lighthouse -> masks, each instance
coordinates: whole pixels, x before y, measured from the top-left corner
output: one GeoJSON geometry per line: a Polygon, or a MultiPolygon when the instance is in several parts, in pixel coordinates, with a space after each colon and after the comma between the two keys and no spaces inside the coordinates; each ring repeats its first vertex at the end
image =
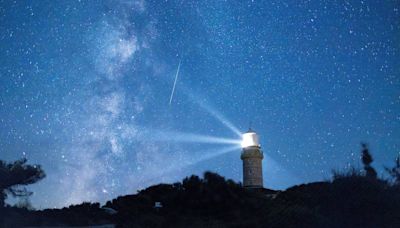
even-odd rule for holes
{"type": "Polygon", "coordinates": [[[253,130],[249,129],[250,130],[242,135],[242,142],[241,144],[242,148],[241,159],[243,162],[243,186],[246,188],[263,188],[262,164],[263,154],[259,143],[258,136],[253,130]]]}

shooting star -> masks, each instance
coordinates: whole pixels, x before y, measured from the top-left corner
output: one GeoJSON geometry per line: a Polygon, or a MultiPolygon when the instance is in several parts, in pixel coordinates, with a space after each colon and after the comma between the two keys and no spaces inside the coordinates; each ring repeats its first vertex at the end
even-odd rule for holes
{"type": "Polygon", "coordinates": [[[177,80],[178,78],[180,68],[181,62],[181,60],[179,63],[175,77],[175,78],[172,90],[169,102],[169,105],[171,105],[175,89],[177,80]]]}

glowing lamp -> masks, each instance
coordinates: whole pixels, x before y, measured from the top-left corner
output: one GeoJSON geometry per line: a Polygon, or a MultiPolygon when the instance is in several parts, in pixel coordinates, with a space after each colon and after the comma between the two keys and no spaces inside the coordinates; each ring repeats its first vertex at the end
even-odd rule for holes
{"type": "Polygon", "coordinates": [[[242,148],[253,147],[260,147],[259,140],[257,135],[254,131],[250,130],[249,131],[243,134],[242,135],[242,140],[241,144],[242,148]]]}

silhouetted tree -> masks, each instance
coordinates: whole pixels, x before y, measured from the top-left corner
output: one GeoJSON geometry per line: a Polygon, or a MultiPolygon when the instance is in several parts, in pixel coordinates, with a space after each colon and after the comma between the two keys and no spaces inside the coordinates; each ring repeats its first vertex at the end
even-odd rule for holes
{"type": "Polygon", "coordinates": [[[366,173],[366,177],[371,178],[377,178],[377,173],[373,167],[372,168],[371,164],[373,161],[373,159],[366,144],[364,143],[362,143],[362,160],[364,167],[364,169],[366,173]]]}
{"type": "Polygon", "coordinates": [[[392,168],[385,167],[385,169],[389,174],[392,178],[395,185],[400,185],[400,156],[398,156],[395,161],[395,166],[392,168]]]}
{"type": "Polygon", "coordinates": [[[185,190],[190,191],[198,191],[201,187],[202,182],[200,178],[197,176],[193,175],[189,177],[187,177],[182,181],[182,185],[185,190]]]}
{"type": "Polygon", "coordinates": [[[206,171],[204,174],[204,179],[205,183],[209,184],[210,185],[225,185],[225,178],[221,176],[216,173],[210,172],[211,171],[206,171]]]}
{"type": "Polygon", "coordinates": [[[15,197],[28,196],[32,194],[32,192],[27,191],[26,188],[21,188],[21,186],[32,184],[44,178],[45,174],[39,165],[30,165],[26,164],[27,160],[28,159],[24,158],[11,163],[7,163],[0,160],[0,207],[4,207],[4,202],[8,194],[10,194],[15,197]]]}
{"type": "Polygon", "coordinates": [[[29,210],[33,210],[35,209],[32,205],[29,199],[29,195],[21,197],[20,197],[19,201],[13,206],[19,208],[24,208],[29,210]]]}

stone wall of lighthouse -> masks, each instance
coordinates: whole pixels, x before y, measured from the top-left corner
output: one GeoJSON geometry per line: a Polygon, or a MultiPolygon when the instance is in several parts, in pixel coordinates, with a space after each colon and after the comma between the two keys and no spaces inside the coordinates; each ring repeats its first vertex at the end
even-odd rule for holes
{"type": "Polygon", "coordinates": [[[243,186],[247,188],[261,188],[263,187],[262,164],[263,154],[260,147],[258,146],[253,146],[249,147],[244,147],[241,155],[241,159],[243,160],[243,186]]]}

